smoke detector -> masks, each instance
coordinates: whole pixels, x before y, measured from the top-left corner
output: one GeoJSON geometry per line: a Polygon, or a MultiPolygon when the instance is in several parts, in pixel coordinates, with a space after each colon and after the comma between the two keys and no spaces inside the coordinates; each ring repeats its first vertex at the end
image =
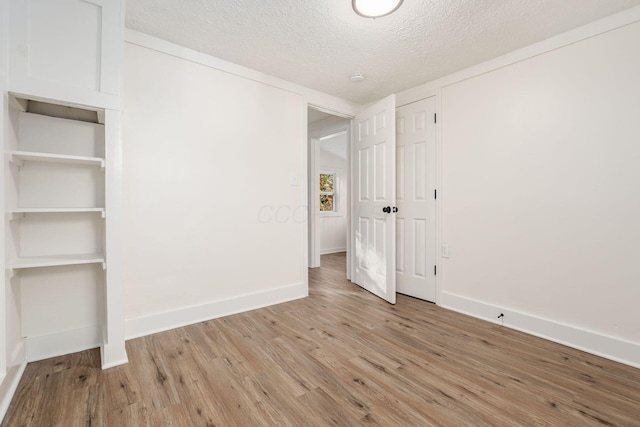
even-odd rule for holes
{"type": "Polygon", "coordinates": [[[364,75],[360,73],[353,73],[352,75],[351,73],[350,79],[352,82],[359,83],[364,81],[364,75]]]}

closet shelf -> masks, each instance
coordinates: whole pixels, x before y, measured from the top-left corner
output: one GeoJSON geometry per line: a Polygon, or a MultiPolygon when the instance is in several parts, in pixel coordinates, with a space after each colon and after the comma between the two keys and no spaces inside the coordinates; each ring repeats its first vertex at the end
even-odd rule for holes
{"type": "Polygon", "coordinates": [[[19,258],[10,264],[10,269],[14,270],[19,269],[58,266],[75,265],[99,263],[102,263],[104,268],[105,258],[104,254],[98,253],[91,254],[81,254],[59,255],[50,256],[24,257],[19,258]]]}
{"type": "Polygon", "coordinates": [[[96,207],[92,207],[72,208],[62,207],[64,208],[16,208],[7,210],[7,214],[9,215],[9,219],[23,218],[25,214],[45,214],[68,213],[100,213],[102,218],[106,218],[106,213],[105,208],[96,207]]]}
{"type": "Polygon", "coordinates": [[[101,168],[105,168],[105,161],[103,158],[66,155],[39,152],[17,151],[8,151],[10,162],[23,166],[24,161],[30,161],[52,163],[70,164],[83,165],[98,166],[101,168]]]}
{"type": "Polygon", "coordinates": [[[8,210],[9,213],[66,213],[89,212],[105,212],[105,208],[95,207],[90,207],[70,208],[64,207],[62,208],[17,208],[8,210]]]}

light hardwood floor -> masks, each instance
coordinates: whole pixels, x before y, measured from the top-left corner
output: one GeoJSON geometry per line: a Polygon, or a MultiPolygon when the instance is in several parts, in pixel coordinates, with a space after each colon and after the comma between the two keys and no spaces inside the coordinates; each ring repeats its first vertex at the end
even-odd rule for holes
{"type": "Polygon", "coordinates": [[[299,300],[128,341],[129,365],[100,371],[98,350],[92,350],[29,364],[2,426],[312,426],[345,425],[414,426],[511,426],[537,425],[560,426],[640,426],[640,370],[446,310],[429,303],[401,295],[394,307],[345,280],[345,254],[335,254],[322,257],[323,268],[310,271],[310,298],[299,300]]]}

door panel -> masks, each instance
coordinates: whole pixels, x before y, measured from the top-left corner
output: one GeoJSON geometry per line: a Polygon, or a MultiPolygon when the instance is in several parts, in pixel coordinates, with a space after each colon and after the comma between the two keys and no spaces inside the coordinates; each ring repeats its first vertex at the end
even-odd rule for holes
{"type": "Polygon", "coordinates": [[[384,207],[394,207],[396,186],[395,177],[396,170],[395,119],[395,96],[393,95],[378,102],[354,118],[354,134],[353,149],[355,162],[353,171],[354,183],[353,187],[357,192],[355,199],[353,221],[355,231],[355,267],[354,282],[391,303],[395,303],[396,297],[395,283],[396,279],[396,233],[395,214],[382,212],[384,207]]]}
{"type": "Polygon", "coordinates": [[[434,195],[436,174],[435,147],[435,102],[434,98],[430,98],[398,108],[396,112],[397,176],[398,210],[396,223],[397,233],[397,251],[403,255],[398,258],[397,271],[397,292],[430,301],[435,301],[435,284],[434,267],[436,258],[435,235],[435,217],[436,207],[434,195]]]}

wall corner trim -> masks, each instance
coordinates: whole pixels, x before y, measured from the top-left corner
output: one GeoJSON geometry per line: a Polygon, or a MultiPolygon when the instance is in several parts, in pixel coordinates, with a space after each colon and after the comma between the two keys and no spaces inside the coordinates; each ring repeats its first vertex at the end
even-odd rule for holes
{"type": "Polygon", "coordinates": [[[27,364],[27,362],[25,361],[17,365],[13,366],[8,369],[5,376],[0,379],[0,422],[2,422],[4,418],[22,377],[27,364]]]}
{"type": "Polygon", "coordinates": [[[493,323],[501,324],[495,317],[495,313],[504,313],[505,318],[504,326],[513,329],[608,359],[640,369],[640,344],[627,341],[551,320],[497,306],[469,298],[446,292],[442,292],[441,297],[441,306],[448,309],[493,323]]]}
{"type": "Polygon", "coordinates": [[[126,320],[126,336],[127,340],[157,333],[234,314],[240,313],[290,301],[308,296],[308,288],[304,282],[270,289],[263,291],[215,301],[203,304],[180,308],[165,312],[143,316],[126,320]]]}

